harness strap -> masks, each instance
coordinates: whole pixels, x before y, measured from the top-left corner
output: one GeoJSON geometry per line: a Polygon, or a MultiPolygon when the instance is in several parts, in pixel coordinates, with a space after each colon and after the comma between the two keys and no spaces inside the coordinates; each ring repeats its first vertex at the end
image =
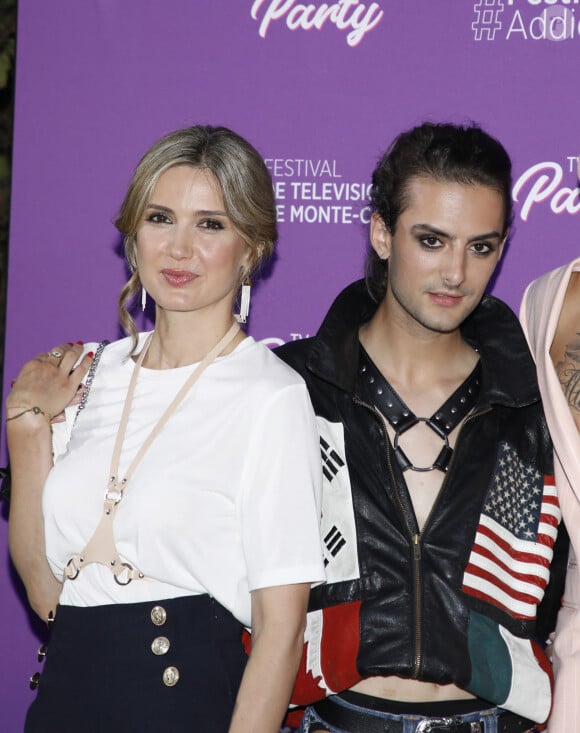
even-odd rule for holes
{"type": "Polygon", "coordinates": [[[481,361],[478,362],[468,377],[438,409],[431,417],[417,417],[400,397],[373,362],[361,344],[359,360],[359,372],[363,383],[369,395],[381,414],[384,421],[389,423],[395,432],[393,447],[397,460],[402,471],[409,469],[420,472],[426,472],[436,469],[446,473],[453,451],[449,444],[448,436],[468,414],[474,406],[479,394],[481,379],[481,361]],[[444,444],[433,464],[427,467],[415,466],[399,445],[400,436],[420,422],[424,423],[443,440],[444,444]]]}
{"type": "Polygon", "coordinates": [[[127,585],[133,580],[146,578],[145,574],[121,559],[114,540],[113,525],[116,512],[126,490],[129,480],[148,449],[203,372],[232,341],[240,330],[238,324],[234,322],[223,338],[217,343],[197,366],[176,395],[137,452],[123,478],[118,479],[118,469],[125,435],[137,382],[138,373],[151,342],[153,333],[149,335],[136,361],[126,398],[117,434],[111,462],[109,482],[105,494],[102,516],[90,540],[81,552],[70,559],[63,574],[70,580],[77,578],[81,570],[91,563],[99,563],[108,567],[113,574],[116,582],[121,585],[127,585]]]}
{"type": "Polygon", "coordinates": [[[95,562],[108,566],[114,576],[115,581],[121,585],[126,585],[132,580],[145,578],[144,574],[127,563],[123,561],[119,554],[114,540],[113,525],[115,515],[118,504],[107,500],[99,523],[94,533],[82,552],[70,559],[65,569],[66,577],[72,581],[76,578],[84,566],[95,562]]]}

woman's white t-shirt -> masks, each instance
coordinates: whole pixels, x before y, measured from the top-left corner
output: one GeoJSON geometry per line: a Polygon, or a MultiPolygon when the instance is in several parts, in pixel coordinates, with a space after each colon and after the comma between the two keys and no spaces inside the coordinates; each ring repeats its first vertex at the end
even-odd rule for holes
{"type": "MultiPolygon", "coordinates": [[[[250,624],[250,591],[264,587],[324,580],[324,571],[319,530],[321,483],[321,465],[315,417],[302,379],[263,345],[248,337],[230,354],[216,359],[197,381],[139,463],[117,509],[114,524],[116,546],[121,558],[148,576],[120,587],[107,567],[96,563],[85,566],[76,579],[64,581],[60,603],[81,606],[147,601],[208,592],[246,625],[250,624]]],[[[68,560],[83,550],[101,518],[113,447],[134,363],[128,355],[131,341],[125,338],[106,347],[98,365],[85,409],[81,411],[70,435],[75,408],[68,409],[67,422],[55,427],[55,445],[66,443],[46,481],[43,500],[47,554],[52,571],[60,581],[68,560]]],[[[122,477],[141,445],[196,365],[166,370],[140,369],[123,447],[119,473],[122,477]]],[[[141,348],[147,334],[140,334],[141,348]]]]}

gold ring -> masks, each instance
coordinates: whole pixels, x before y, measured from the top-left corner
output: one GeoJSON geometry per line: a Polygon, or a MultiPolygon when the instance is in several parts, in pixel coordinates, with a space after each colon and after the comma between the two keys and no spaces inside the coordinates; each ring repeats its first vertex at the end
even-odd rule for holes
{"type": "Polygon", "coordinates": [[[60,351],[56,349],[55,349],[47,353],[50,356],[52,356],[58,359],[60,359],[63,355],[64,354],[60,351]]]}

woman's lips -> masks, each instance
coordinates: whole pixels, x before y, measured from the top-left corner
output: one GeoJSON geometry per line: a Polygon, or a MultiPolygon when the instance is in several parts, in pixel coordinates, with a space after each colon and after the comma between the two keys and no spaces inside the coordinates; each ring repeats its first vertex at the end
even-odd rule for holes
{"type": "Polygon", "coordinates": [[[176,270],[166,269],[161,272],[167,282],[173,286],[180,287],[187,284],[197,277],[193,272],[182,270],[176,270]]]}

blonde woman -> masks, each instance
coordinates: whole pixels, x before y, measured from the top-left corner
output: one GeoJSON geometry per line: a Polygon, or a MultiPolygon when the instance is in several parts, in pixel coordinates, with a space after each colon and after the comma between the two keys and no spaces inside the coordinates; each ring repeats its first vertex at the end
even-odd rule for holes
{"type": "Polygon", "coordinates": [[[226,128],[197,126],[174,132],[152,146],[137,167],[116,223],[125,238],[125,252],[132,274],[120,297],[120,315],[130,337],[106,346],[90,378],[90,390],[82,409],[67,407],[94,364],[93,346],[61,344],[25,364],[7,400],[7,430],[12,470],[10,549],[34,610],[43,618],[54,618],[46,663],[26,724],[27,733],[140,731],[266,733],[277,731],[285,711],[300,658],[310,583],[324,579],[319,534],[321,468],[315,420],[303,381],[265,347],[240,330],[233,313],[240,286],[271,253],[276,236],[275,205],[269,173],[254,147],[226,128]],[[138,335],[126,307],[139,293],[155,302],[155,329],[138,335]],[[253,643],[248,662],[241,641],[242,628],[251,626],[253,643]],[[53,424],[64,409],[66,421],[53,424]]]}

